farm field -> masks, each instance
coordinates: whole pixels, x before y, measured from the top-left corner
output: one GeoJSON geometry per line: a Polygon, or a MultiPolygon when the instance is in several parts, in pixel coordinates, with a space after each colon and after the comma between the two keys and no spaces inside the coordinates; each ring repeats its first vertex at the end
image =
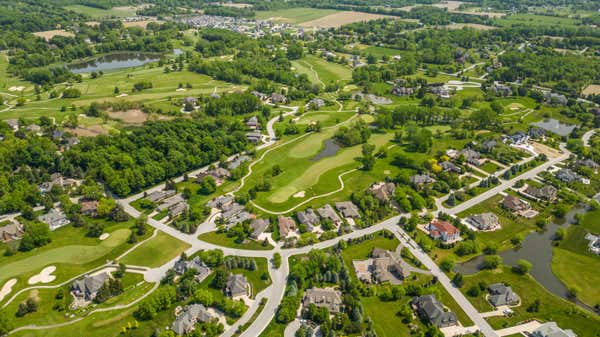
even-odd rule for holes
{"type": "Polygon", "coordinates": [[[396,17],[378,14],[366,13],[362,12],[346,11],[341,11],[308,21],[302,22],[300,26],[309,28],[313,27],[322,28],[335,28],[352,23],[357,22],[363,22],[380,19],[387,18],[396,18],[396,17]]]}
{"type": "Polygon", "coordinates": [[[128,6],[114,7],[110,9],[104,9],[91,7],[83,5],[71,5],[64,8],[77,13],[83,14],[89,16],[94,19],[99,19],[107,17],[118,17],[116,18],[135,16],[136,14],[137,8],[132,6],[128,6]]]}
{"type": "Polygon", "coordinates": [[[338,12],[337,10],[324,9],[308,8],[290,8],[286,9],[267,11],[259,11],[255,14],[257,19],[270,19],[274,21],[296,24],[318,19],[325,16],[338,12]]]}

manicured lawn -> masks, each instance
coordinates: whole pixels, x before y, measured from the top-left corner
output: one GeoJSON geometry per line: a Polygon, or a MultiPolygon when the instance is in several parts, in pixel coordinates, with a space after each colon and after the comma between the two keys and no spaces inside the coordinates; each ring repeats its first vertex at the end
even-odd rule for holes
{"type": "Polygon", "coordinates": [[[264,246],[262,241],[260,242],[254,240],[248,239],[247,242],[241,243],[235,243],[235,237],[227,237],[226,233],[209,232],[202,234],[197,238],[203,241],[215,244],[220,246],[233,248],[255,250],[269,250],[274,249],[272,245],[268,244],[264,246]]]}
{"type": "Polygon", "coordinates": [[[124,257],[120,262],[130,265],[153,267],[158,267],[170,261],[178,256],[190,247],[190,245],[171,236],[163,232],[159,231],[157,236],[144,243],[136,249],[124,257]]]}
{"type": "Polygon", "coordinates": [[[313,81],[318,84],[322,82],[326,84],[339,81],[350,81],[352,74],[352,70],[347,66],[336,63],[329,62],[326,60],[313,55],[307,55],[301,59],[293,62],[294,66],[297,66],[297,70],[301,73],[305,73],[310,76],[314,76],[313,81]],[[314,75],[315,71],[317,73],[318,77],[314,75]]]}
{"type": "Polygon", "coordinates": [[[287,325],[276,322],[273,318],[265,330],[261,333],[259,337],[280,337],[284,335],[284,331],[287,325]]]}
{"type": "Polygon", "coordinates": [[[494,163],[489,161],[486,161],[480,168],[480,169],[491,174],[494,173],[500,169],[500,167],[494,163]]]}
{"type": "Polygon", "coordinates": [[[595,234],[600,234],[600,209],[597,209],[586,213],[582,221],[581,220],[581,225],[587,229],[591,232],[595,234]]]}
{"type": "Polygon", "coordinates": [[[371,253],[374,248],[380,248],[386,250],[395,251],[399,243],[395,236],[391,238],[388,238],[383,235],[384,232],[377,232],[372,239],[369,239],[357,244],[348,245],[348,248],[342,251],[342,256],[345,260],[351,264],[353,260],[367,259],[371,253]]]}
{"type": "Polygon", "coordinates": [[[337,12],[337,10],[322,9],[310,8],[287,8],[289,9],[284,9],[268,11],[258,11],[256,14],[257,19],[267,19],[271,18],[276,21],[291,23],[300,23],[309,21],[317,19],[337,12]]]}
{"type": "Polygon", "coordinates": [[[256,263],[257,267],[254,271],[243,269],[233,269],[230,271],[234,274],[244,274],[249,282],[252,286],[252,297],[254,297],[272,283],[270,276],[263,280],[263,276],[265,273],[268,275],[268,262],[266,258],[254,258],[256,263]]]}
{"type": "Polygon", "coordinates": [[[402,323],[402,319],[395,314],[404,307],[408,301],[406,299],[395,301],[381,301],[377,296],[372,296],[370,297],[362,297],[361,302],[365,311],[365,315],[370,317],[373,321],[374,329],[378,337],[385,337],[410,336],[410,330],[406,324],[402,323]]]}
{"type": "Polygon", "coordinates": [[[596,255],[590,252],[587,247],[589,243],[585,238],[587,230],[579,226],[571,226],[567,232],[566,238],[553,250],[552,269],[554,274],[565,284],[567,288],[573,288],[577,289],[577,297],[586,304],[593,306],[600,303],[600,276],[600,258],[596,255]]]}
{"type": "MultiPolygon", "coordinates": [[[[567,301],[557,297],[546,290],[529,275],[522,276],[511,271],[510,267],[505,267],[496,271],[482,271],[478,273],[464,278],[465,283],[461,290],[466,293],[469,288],[482,282],[488,285],[494,283],[503,282],[511,286],[522,299],[522,305],[513,309],[516,315],[510,317],[493,317],[488,319],[491,325],[496,329],[512,326],[529,319],[537,319],[543,321],[556,321],[562,328],[574,330],[580,336],[596,336],[597,328],[600,324],[600,318],[596,315],[586,311],[567,301]],[[528,312],[527,308],[533,304],[537,298],[541,301],[539,312],[528,312]]],[[[490,311],[490,306],[484,298],[485,294],[483,293],[475,298],[467,297],[480,312],[490,311]]]]}

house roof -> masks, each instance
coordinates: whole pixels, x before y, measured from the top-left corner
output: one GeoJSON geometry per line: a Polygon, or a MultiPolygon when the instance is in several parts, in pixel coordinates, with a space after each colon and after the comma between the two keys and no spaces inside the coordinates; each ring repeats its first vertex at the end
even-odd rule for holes
{"type": "Polygon", "coordinates": [[[511,210],[516,211],[524,210],[529,208],[531,206],[527,202],[515,196],[511,195],[507,195],[503,200],[503,206],[511,210]]]}
{"type": "Polygon", "coordinates": [[[319,218],[312,208],[309,208],[303,211],[298,211],[296,215],[300,223],[306,225],[318,225],[320,221],[319,222],[319,218]]]}
{"type": "Polygon", "coordinates": [[[239,295],[243,295],[247,293],[248,281],[247,283],[246,277],[242,274],[231,274],[227,280],[226,287],[227,291],[230,295],[234,297],[239,295]]]}
{"type": "Polygon", "coordinates": [[[475,214],[469,217],[469,218],[477,227],[481,229],[485,229],[497,226],[499,225],[499,220],[497,215],[493,213],[489,212],[484,213],[480,214],[475,214]]]}
{"type": "Polygon", "coordinates": [[[317,209],[317,211],[322,218],[330,220],[334,223],[339,223],[342,221],[341,219],[330,204],[326,204],[322,207],[317,209]]]}
{"type": "Polygon", "coordinates": [[[253,229],[253,233],[250,235],[255,238],[256,238],[265,231],[268,226],[270,225],[270,221],[268,219],[264,219],[260,218],[262,219],[254,219],[250,224],[251,228],[253,229]]]}
{"type": "Polygon", "coordinates": [[[448,222],[447,221],[439,220],[433,220],[430,225],[432,229],[432,232],[437,231],[441,233],[445,233],[447,235],[455,235],[460,233],[460,231],[454,226],[448,222]]]}
{"type": "Polygon", "coordinates": [[[291,232],[296,230],[296,224],[292,218],[283,216],[278,216],[278,225],[280,234],[285,237],[286,236],[291,232]]]}
{"type": "Polygon", "coordinates": [[[537,337],[578,337],[572,330],[564,330],[558,326],[556,322],[548,322],[543,324],[536,329],[532,332],[532,336],[537,337]]]}
{"type": "Polygon", "coordinates": [[[435,295],[429,294],[431,295],[424,295],[419,297],[415,297],[412,302],[426,317],[433,325],[440,326],[455,324],[457,323],[457,317],[453,312],[449,312],[445,311],[443,306],[437,299],[435,295]]]}
{"type": "Polygon", "coordinates": [[[342,299],[341,292],[332,289],[318,288],[313,288],[306,290],[303,301],[304,306],[314,304],[321,307],[325,307],[329,310],[333,312],[337,312],[342,304],[343,303],[342,299]]]}
{"type": "Polygon", "coordinates": [[[341,213],[343,217],[348,218],[360,218],[360,214],[357,206],[351,202],[349,201],[345,201],[341,202],[336,202],[335,205],[336,209],[341,213]]]}

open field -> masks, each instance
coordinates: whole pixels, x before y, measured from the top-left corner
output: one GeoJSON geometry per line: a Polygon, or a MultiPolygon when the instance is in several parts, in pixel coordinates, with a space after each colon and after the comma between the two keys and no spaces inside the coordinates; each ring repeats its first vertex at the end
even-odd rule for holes
{"type": "Polygon", "coordinates": [[[342,11],[322,17],[301,23],[300,26],[310,28],[308,27],[329,28],[336,28],[348,24],[356,22],[362,22],[380,19],[385,18],[395,18],[392,16],[386,16],[386,15],[349,11],[342,11]]]}
{"type": "Polygon", "coordinates": [[[63,29],[59,29],[61,30],[53,30],[37,32],[33,33],[35,35],[44,39],[48,41],[54,37],[57,36],[72,37],[75,35],[71,32],[66,31],[63,29]]]}
{"type": "Polygon", "coordinates": [[[582,94],[586,96],[589,95],[599,95],[600,93],[600,84],[590,84],[583,89],[582,94]]]}
{"type": "Polygon", "coordinates": [[[124,257],[120,262],[130,265],[153,267],[158,267],[170,261],[178,256],[183,252],[190,247],[187,243],[181,241],[162,232],[159,232],[156,237],[152,238],[124,257]]]}
{"type": "Polygon", "coordinates": [[[455,29],[472,28],[478,30],[487,30],[496,29],[497,27],[487,25],[470,23],[451,23],[453,24],[446,25],[441,27],[449,29],[455,29]]]}
{"type": "Polygon", "coordinates": [[[553,250],[552,267],[553,273],[565,284],[567,288],[573,288],[577,290],[577,297],[586,304],[593,306],[600,303],[600,276],[600,257],[592,253],[588,249],[589,241],[584,238],[587,233],[586,229],[579,226],[573,226],[567,230],[566,238],[553,250]]]}
{"type": "Polygon", "coordinates": [[[209,232],[201,235],[197,238],[200,240],[218,245],[224,247],[255,250],[269,250],[273,249],[273,246],[269,244],[265,245],[261,242],[249,239],[248,238],[247,242],[239,243],[235,242],[235,237],[228,237],[226,233],[209,232]]]}
{"type": "Polygon", "coordinates": [[[352,71],[349,67],[335,63],[329,62],[321,58],[311,55],[307,55],[300,60],[296,60],[292,62],[298,73],[305,73],[314,84],[327,84],[332,82],[345,81],[351,81],[352,71]]]}
{"type": "MultiPolygon", "coordinates": [[[[515,315],[511,317],[492,317],[487,320],[495,329],[516,325],[526,320],[534,318],[543,321],[556,321],[562,328],[574,330],[580,336],[594,336],[600,323],[600,318],[596,315],[586,311],[567,301],[557,297],[546,290],[529,275],[522,276],[511,271],[510,267],[504,267],[496,271],[482,271],[476,274],[464,277],[465,284],[460,290],[466,293],[468,289],[482,282],[488,285],[493,283],[502,282],[509,285],[522,298],[522,306],[513,308],[515,315]],[[530,312],[526,309],[533,304],[537,298],[541,301],[539,312],[530,312]]],[[[478,310],[482,312],[490,311],[491,307],[484,297],[486,293],[484,292],[476,297],[466,296],[478,310]]]]}
{"type": "Polygon", "coordinates": [[[83,5],[71,5],[64,8],[70,10],[74,12],[82,14],[87,15],[95,19],[110,17],[127,17],[136,15],[137,8],[132,6],[113,7],[113,8],[107,10],[105,9],[91,7],[83,5]]]}
{"type": "Polygon", "coordinates": [[[513,14],[502,17],[494,20],[494,23],[503,26],[521,25],[542,26],[552,26],[575,27],[581,21],[573,18],[550,16],[539,15],[531,14],[524,14],[521,13],[517,14],[513,14]]]}
{"type": "Polygon", "coordinates": [[[325,16],[338,12],[337,10],[324,9],[308,8],[288,8],[290,9],[285,9],[269,11],[258,11],[256,14],[257,19],[270,19],[270,20],[288,23],[292,23],[296,24],[318,19],[325,16]]]}

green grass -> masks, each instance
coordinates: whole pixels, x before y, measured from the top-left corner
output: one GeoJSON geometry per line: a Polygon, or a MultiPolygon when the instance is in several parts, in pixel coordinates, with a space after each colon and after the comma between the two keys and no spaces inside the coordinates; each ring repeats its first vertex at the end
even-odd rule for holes
{"type": "Polygon", "coordinates": [[[254,258],[256,263],[257,267],[254,271],[243,269],[234,269],[230,271],[234,274],[244,274],[249,282],[252,286],[252,296],[253,298],[259,293],[270,285],[272,281],[269,276],[266,280],[262,280],[263,274],[268,273],[268,260],[265,258],[254,258]]]}
{"type": "Polygon", "coordinates": [[[362,297],[361,301],[366,315],[372,318],[375,331],[379,337],[385,337],[410,336],[410,328],[395,314],[405,306],[408,301],[381,301],[377,296],[372,296],[370,297],[362,297]]]}
{"type": "Polygon", "coordinates": [[[287,325],[279,323],[274,319],[272,319],[268,326],[266,328],[260,335],[259,337],[280,337],[284,335],[284,333],[286,326],[287,325]]]}
{"type": "Polygon", "coordinates": [[[190,245],[171,236],[159,230],[157,236],[144,243],[124,257],[120,262],[130,265],[144,266],[149,267],[158,267],[170,261],[178,256],[190,247],[190,245]]]}
{"type": "MultiPolygon", "coordinates": [[[[493,328],[498,329],[516,325],[528,319],[537,319],[543,321],[556,321],[563,329],[572,329],[580,336],[597,336],[597,328],[600,324],[600,318],[596,315],[586,311],[567,301],[557,297],[546,290],[529,275],[522,276],[511,271],[510,266],[494,271],[482,271],[476,274],[464,277],[465,283],[461,290],[466,293],[469,288],[481,282],[488,284],[502,282],[510,285],[521,298],[523,302],[521,306],[513,308],[515,315],[511,317],[493,317],[488,319],[493,328]],[[541,301],[540,312],[528,312],[527,308],[537,299],[541,301]]],[[[480,312],[490,311],[490,306],[484,298],[485,294],[483,293],[476,298],[467,297],[480,312]]]]}
{"type": "Polygon", "coordinates": [[[580,300],[589,305],[593,306],[600,303],[600,276],[600,258],[588,250],[589,241],[585,239],[586,229],[579,226],[571,226],[567,232],[566,238],[553,250],[552,267],[553,273],[564,283],[567,288],[574,288],[578,290],[577,296],[580,300]]]}
{"type": "Polygon", "coordinates": [[[226,233],[209,232],[202,234],[197,238],[206,242],[225,247],[241,249],[256,250],[269,250],[273,249],[273,246],[269,244],[267,246],[263,246],[263,242],[259,242],[254,240],[248,239],[247,242],[241,243],[235,243],[235,237],[227,237],[226,233]]]}
{"type": "Polygon", "coordinates": [[[600,219],[600,209],[597,209],[587,212],[581,222],[581,225],[587,229],[591,232],[595,234],[600,234],[600,221],[597,220],[600,219]]]}
{"type": "Polygon", "coordinates": [[[287,8],[289,9],[284,9],[269,11],[260,11],[256,12],[257,19],[267,19],[271,18],[276,21],[284,22],[289,23],[300,23],[318,19],[325,16],[339,12],[336,10],[323,9],[309,8],[287,8]]]}
{"type": "Polygon", "coordinates": [[[519,14],[508,15],[499,19],[494,20],[495,23],[504,26],[520,25],[535,26],[544,26],[567,27],[571,28],[576,26],[581,23],[581,20],[570,18],[565,17],[549,16],[530,14],[519,13],[519,14]]]}
{"type": "Polygon", "coordinates": [[[108,17],[127,17],[136,15],[136,9],[134,8],[117,7],[106,10],[107,9],[96,8],[83,5],[71,5],[63,8],[71,11],[89,16],[92,18],[97,19],[108,17]]]}
{"type": "Polygon", "coordinates": [[[487,160],[484,164],[479,167],[482,170],[488,173],[492,174],[499,170],[501,168],[496,164],[495,163],[488,161],[487,160]]]}
{"type": "Polygon", "coordinates": [[[327,84],[332,82],[345,81],[350,81],[352,74],[352,70],[347,66],[331,62],[313,55],[307,55],[299,60],[293,61],[293,64],[299,73],[303,73],[307,74],[312,82],[316,84],[320,84],[322,83],[327,84]]]}

